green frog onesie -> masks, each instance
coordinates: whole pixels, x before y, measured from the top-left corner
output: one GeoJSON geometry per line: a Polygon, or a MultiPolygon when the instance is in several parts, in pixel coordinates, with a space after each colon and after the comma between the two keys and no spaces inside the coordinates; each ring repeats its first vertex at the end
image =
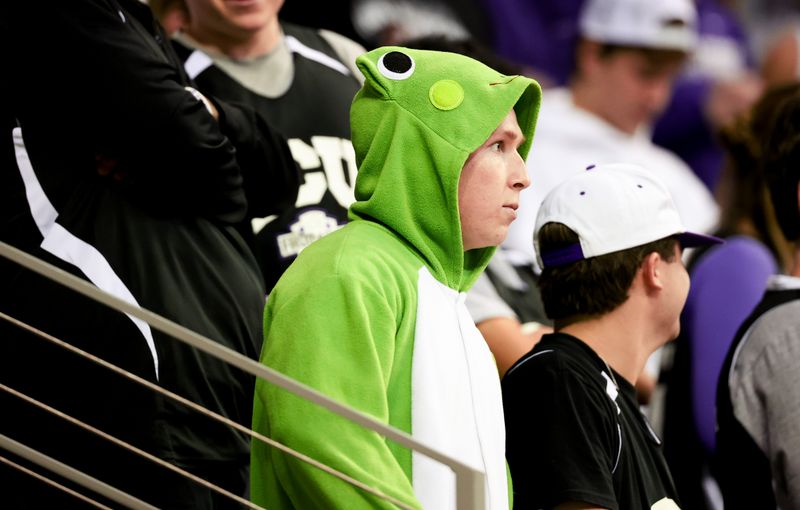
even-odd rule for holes
{"type": "MultiPolygon", "coordinates": [[[[518,151],[525,158],[533,136],[541,93],[535,81],[521,76],[505,76],[468,57],[448,53],[383,46],[358,57],[357,65],[367,79],[351,106],[352,139],[359,168],[355,189],[356,201],[349,210],[350,223],[306,248],[282,277],[268,299],[264,320],[265,336],[261,362],[412,435],[487,473],[487,509],[509,509],[509,488],[504,455],[505,437],[499,378],[493,358],[464,305],[465,293],[492,257],[494,247],[464,251],[458,205],[458,179],[469,154],[483,144],[513,108],[526,140],[518,151]]],[[[455,509],[455,477],[450,469],[263,381],[257,381],[252,428],[415,507],[437,510],[455,509]]],[[[253,501],[270,509],[354,509],[395,508],[391,504],[258,441],[252,442],[251,489],[253,501]]]]}

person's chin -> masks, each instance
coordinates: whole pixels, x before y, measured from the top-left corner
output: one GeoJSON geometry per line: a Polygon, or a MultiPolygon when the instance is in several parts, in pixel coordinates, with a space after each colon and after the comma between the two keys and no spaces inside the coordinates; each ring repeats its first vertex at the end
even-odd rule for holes
{"type": "Polygon", "coordinates": [[[681,329],[679,321],[674,328],[672,333],[669,337],[667,341],[668,342],[674,341],[680,334],[681,329]]]}
{"type": "Polygon", "coordinates": [[[507,236],[508,231],[508,227],[507,225],[500,228],[496,240],[491,246],[498,246],[503,242],[504,242],[507,236]]]}

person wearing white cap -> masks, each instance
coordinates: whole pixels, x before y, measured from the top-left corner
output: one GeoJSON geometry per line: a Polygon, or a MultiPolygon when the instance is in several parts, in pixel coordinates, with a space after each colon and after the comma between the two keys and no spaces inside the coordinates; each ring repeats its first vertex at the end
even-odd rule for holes
{"type": "Polygon", "coordinates": [[[534,242],[542,272],[539,282],[545,310],[556,329],[508,370],[502,383],[507,434],[506,449],[518,508],[628,508],[665,510],[677,508],[677,494],[661,449],[661,442],[639,409],[634,387],[651,353],[678,335],[680,314],[689,290],[689,277],[681,259],[682,248],[722,242],[714,237],[688,232],[666,187],[650,170],[634,164],[600,164],[567,179],[548,194],[537,214],[534,242]]]}

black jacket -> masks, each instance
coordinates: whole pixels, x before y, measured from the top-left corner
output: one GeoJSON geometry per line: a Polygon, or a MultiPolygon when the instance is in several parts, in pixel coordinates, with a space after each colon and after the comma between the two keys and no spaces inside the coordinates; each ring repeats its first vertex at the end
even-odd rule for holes
{"type": "MultiPolygon", "coordinates": [[[[72,0],[6,3],[0,6],[0,33],[7,71],[0,78],[0,239],[255,359],[260,349],[264,287],[254,258],[234,227],[251,214],[278,213],[295,201],[299,176],[285,142],[251,109],[214,100],[222,116],[216,122],[201,103],[183,87],[191,85],[147,7],[135,0],[72,0]]],[[[5,321],[0,321],[0,381],[172,462],[191,468],[232,465],[228,472],[245,469],[249,461],[249,438],[138,386],[5,321]]],[[[0,259],[0,310],[248,426],[251,418],[252,378],[225,364],[9,262],[0,259]]],[[[115,447],[0,391],[1,432],[160,505],[170,506],[167,497],[177,497],[165,474],[115,447]]],[[[21,497],[35,506],[43,491],[24,489],[21,497]]],[[[229,488],[240,492],[239,479],[229,488]]]]}

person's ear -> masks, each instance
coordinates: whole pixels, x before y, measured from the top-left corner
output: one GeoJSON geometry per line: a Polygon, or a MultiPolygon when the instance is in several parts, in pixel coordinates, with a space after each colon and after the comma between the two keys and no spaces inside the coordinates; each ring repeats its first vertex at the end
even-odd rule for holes
{"type": "Polygon", "coordinates": [[[641,275],[644,288],[648,293],[661,291],[664,288],[663,259],[658,252],[650,252],[645,258],[641,266],[641,275]]]}

